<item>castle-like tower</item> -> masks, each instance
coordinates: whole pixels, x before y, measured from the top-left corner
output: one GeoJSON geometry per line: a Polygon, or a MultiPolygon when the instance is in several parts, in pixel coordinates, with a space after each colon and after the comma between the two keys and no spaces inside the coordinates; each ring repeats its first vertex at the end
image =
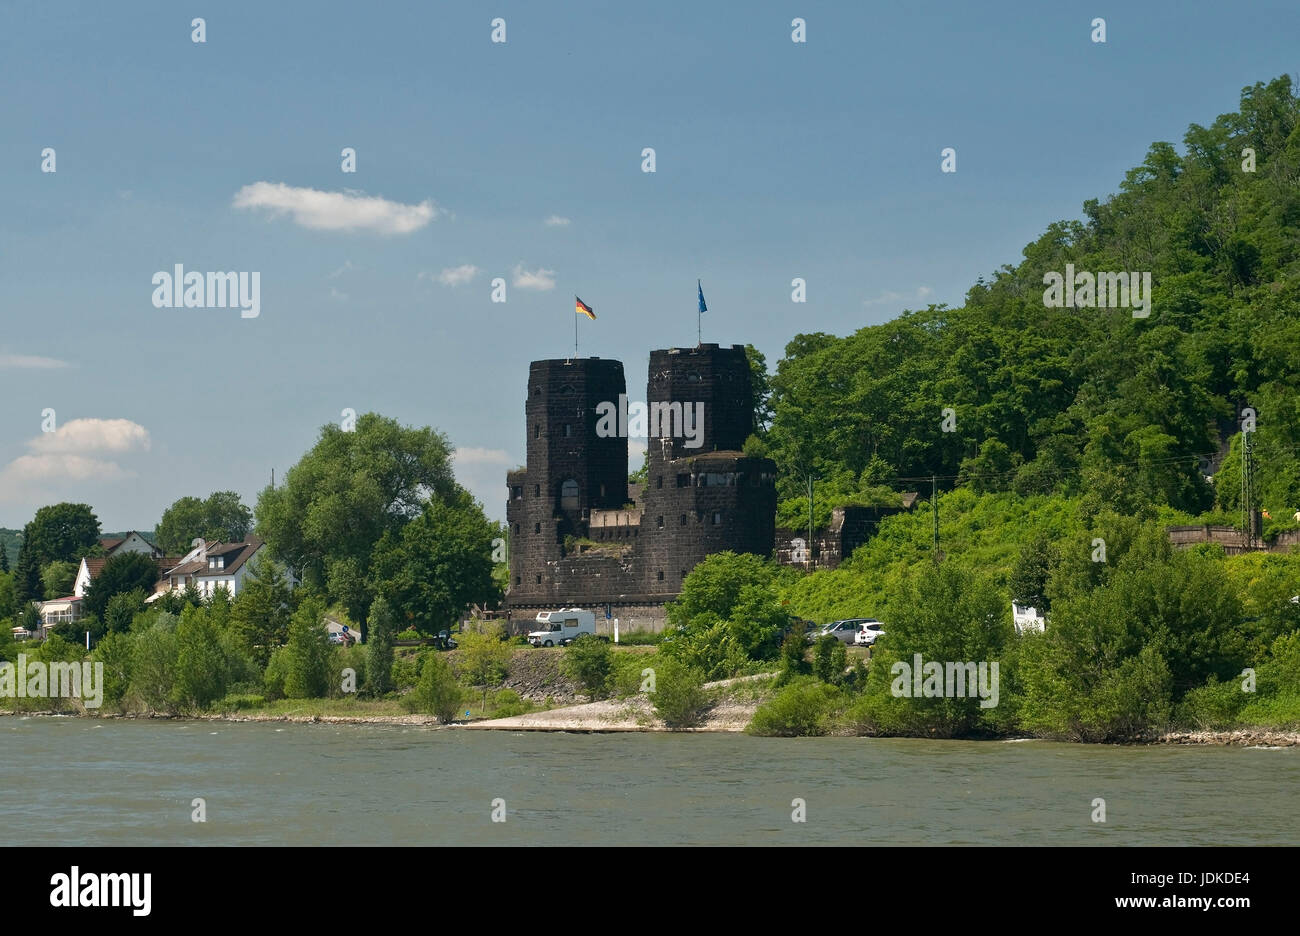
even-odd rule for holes
{"type": "Polygon", "coordinates": [[[648,443],[648,475],[643,494],[640,545],[647,591],[670,599],[680,592],[681,583],[694,565],[712,553],[728,550],[768,555],[772,553],[776,505],[775,466],[769,459],[744,457],[742,447],[754,428],[754,405],[749,364],[743,347],[722,348],[712,343],[692,348],[651,351],[647,394],[651,413],[680,403],[684,421],[686,412],[702,417],[696,435],[653,435],[664,426],[651,425],[648,443]]]}
{"type": "MultiPolygon", "coordinates": [[[[772,555],[776,504],[775,465],[769,459],[745,457],[740,449],[753,429],[753,398],[748,360],[743,347],[703,346],[651,352],[646,407],[649,411],[648,478],[632,504],[627,479],[628,437],[601,424],[601,413],[620,406],[626,389],[622,363],[594,358],[532,362],[526,404],[527,466],[508,473],[507,521],[510,529],[510,584],[506,600],[516,629],[525,629],[538,610],[572,606],[610,609],[626,628],[661,628],[664,603],[678,596],[684,576],[707,555],[726,549],[772,555]]],[[[622,417],[613,423],[625,431],[628,423],[622,417]]]]}

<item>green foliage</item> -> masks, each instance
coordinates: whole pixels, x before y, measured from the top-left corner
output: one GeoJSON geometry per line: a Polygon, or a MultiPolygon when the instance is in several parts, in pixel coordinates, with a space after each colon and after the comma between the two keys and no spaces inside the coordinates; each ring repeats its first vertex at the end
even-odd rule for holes
{"type": "Polygon", "coordinates": [[[445,657],[437,652],[430,652],[425,654],[414,689],[404,697],[404,702],[411,711],[434,715],[442,724],[450,723],[459,712],[464,693],[445,657]]]}
{"type": "Polygon", "coordinates": [[[1014,636],[1006,601],[989,579],[947,561],[935,567],[915,571],[902,579],[887,605],[884,635],[875,642],[864,698],[850,711],[850,718],[863,733],[914,734],[943,737],[997,730],[1009,721],[1013,700],[1005,683],[1015,672],[1006,651],[1014,636]],[[966,686],[962,696],[914,697],[906,679],[920,654],[922,664],[985,663],[989,674],[993,663],[999,663],[998,708],[985,707],[975,687],[966,686]]]}
{"type": "Polygon", "coordinates": [[[367,648],[361,644],[350,646],[332,646],[331,663],[331,674],[328,685],[328,696],[335,698],[343,697],[345,693],[343,687],[344,682],[343,671],[350,668],[353,672],[354,682],[352,683],[358,690],[367,684],[369,660],[367,648]]]}
{"type": "Polygon", "coordinates": [[[377,697],[392,691],[394,687],[392,672],[394,657],[393,643],[396,620],[390,604],[382,596],[375,599],[370,608],[369,635],[365,647],[367,654],[365,689],[369,695],[377,697]]]}
{"type": "MultiPolygon", "coordinates": [[[[131,630],[135,615],[145,609],[146,594],[141,588],[132,591],[115,594],[108,601],[103,618],[103,631],[107,633],[125,633],[131,630]]],[[[92,630],[92,638],[97,635],[92,630]]]]}
{"type": "Polygon", "coordinates": [[[584,635],[577,638],[566,650],[560,663],[563,673],[579,684],[591,699],[600,699],[606,694],[613,669],[614,650],[611,644],[592,635],[584,635]]]}
{"type": "Polygon", "coordinates": [[[812,669],[815,676],[822,682],[838,685],[844,682],[847,663],[847,649],[845,644],[832,635],[827,634],[819,638],[814,647],[815,655],[812,669]]]}
{"type": "Polygon", "coordinates": [[[783,503],[800,499],[808,471],[823,479],[858,477],[872,459],[883,461],[896,488],[907,478],[956,476],[975,493],[1014,490],[1023,495],[1088,493],[1095,508],[1127,513],[1152,504],[1195,514],[1208,508],[1214,492],[1227,507],[1236,493],[1231,455],[1209,489],[1200,475],[1199,457],[1215,451],[1245,404],[1259,411],[1257,477],[1260,502],[1276,517],[1289,517],[1300,504],[1300,465],[1293,456],[1300,439],[1300,318],[1295,314],[1300,295],[1300,192],[1294,183],[1300,162],[1300,102],[1288,76],[1242,90],[1239,111],[1188,129],[1182,156],[1168,143],[1157,143],[1108,200],[1084,202],[1082,220],[1056,222],[1024,250],[1022,260],[976,282],[957,310],[933,305],[842,338],[819,333],[792,338],[771,380],[773,417],[766,441],[783,471],[778,488],[783,503]],[[1149,270],[1153,289],[1149,318],[1135,318],[1125,309],[1054,309],[1043,306],[1044,273],[1064,271],[1067,263],[1079,271],[1149,270]],[[1241,150],[1249,144],[1260,157],[1258,172],[1238,172],[1241,150]],[[948,407],[957,418],[945,433],[940,416],[948,407]]]}
{"type": "Polygon", "coordinates": [[[840,689],[825,682],[805,677],[793,681],[786,685],[770,700],[758,708],[746,732],[753,735],[775,737],[800,737],[824,735],[830,730],[833,713],[843,705],[844,698],[840,689]]]}
{"type": "Polygon", "coordinates": [[[0,572],[0,625],[0,629],[7,633],[10,624],[19,610],[19,606],[15,590],[13,574],[8,572],[0,572]]]}
{"type": "Polygon", "coordinates": [[[243,542],[252,525],[252,512],[241,502],[238,494],[232,491],[214,492],[205,500],[190,496],[179,499],[165,510],[156,528],[154,542],[168,555],[181,556],[189,551],[194,538],[204,538],[208,543],[243,542]]]}
{"type": "Polygon", "coordinates": [[[104,565],[87,590],[84,601],[84,610],[104,620],[109,600],[115,595],[138,590],[150,595],[159,577],[158,566],[154,559],[144,553],[126,552],[117,554],[107,559],[104,565]]]}
{"type": "Polygon", "coordinates": [[[783,685],[798,677],[808,675],[812,670],[806,659],[806,640],[803,632],[798,629],[793,629],[788,633],[783,641],[781,649],[781,664],[780,681],[783,685]]]}
{"type": "Polygon", "coordinates": [[[135,636],[128,633],[108,633],[95,647],[89,659],[103,664],[103,697],[101,711],[121,710],[131,682],[135,652],[135,636]]]}
{"type": "Polygon", "coordinates": [[[484,633],[468,631],[458,635],[457,667],[462,677],[469,685],[482,686],[498,686],[505,678],[512,652],[510,645],[504,641],[504,627],[497,625],[486,628],[484,633]]]}
{"type": "Polygon", "coordinates": [[[41,577],[45,600],[51,600],[72,595],[73,588],[79,567],[78,563],[57,560],[48,563],[42,568],[41,577]]]}
{"type": "Polygon", "coordinates": [[[532,710],[533,706],[530,702],[522,698],[517,692],[507,689],[502,689],[493,696],[493,718],[500,718],[512,717],[524,714],[532,710]]]}
{"type": "Polygon", "coordinates": [[[100,535],[100,524],[89,505],[64,503],[40,508],[24,530],[22,549],[35,557],[38,567],[57,561],[76,563],[97,543],[100,535]]]}
{"type": "Polygon", "coordinates": [[[261,665],[265,665],[273,650],[287,642],[290,622],[295,604],[295,597],[291,589],[283,566],[271,559],[257,562],[246,577],[239,593],[232,603],[230,616],[232,629],[242,640],[255,660],[261,665]]]}
{"type": "Polygon", "coordinates": [[[656,714],[670,730],[680,730],[698,725],[708,708],[710,700],[707,692],[703,687],[705,679],[703,672],[669,657],[658,656],[654,662],[654,692],[650,694],[651,704],[656,714]]]}
{"type": "Polygon", "coordinates": [[[386,595],[401,619],[427,635],[450,627],[471,602],[490,602],[498,596],[491,557],[495,528],[486,518],[481,508],[467,492],[459,489],[445,498],[428,501],[419,515],[398,532],[386,531],[374,549],[373,563],[374,592],[386,595]]]}
{"type": "Polygon", "coordinates": [[[181,708],[204,710],[226,694],[230,676],[227,656],[221,640],[221,632],[216,625],[209,609],[190,608],[181,618],[175,632],[177,653],[171,693],[174,703],[181,708]]]}
{"type": "Polygon", "coordinates": [[[668,629],[660,645],[661,653],[690,667],[700,669],[708,679],[724,678],[746,670],[752,662],[772,660],[778,655],[788,615],[778,596],[777,584],[795,574],[757,556],[727,551],[711,555],[697,565],[686,578],[678,600],[667,605],[668,629]]]}
{"type": "MultiPolygon", "coordinates": [[[[378,543],[388,533],[390,551],[400,548],[402,527],[423,512],[428,497],[443,503],[458,493],[450,463],[450,446],[445,437],[429,428],[402,428],[396,421],[369,413],[359,416],[354,431],[345,431],[335,424],[323,425],[316,445],[289,470],[282,485],[262,491],[256,509],[257,528],[274,557],[297,569],[308,586],[319,588],[329,600],[342,602],[353,620],[364,621],[375,592],[370,565],[378,543]]],[[[490,535],[483,549],[483,561],[490,567],[490,535]]],[[[421,609],[427,619],[439,614],[421,609]]]]}
{"type": "Polygon", "coordinates": [[[177,619],[169,614],[162,614],[148,628],[135,634],[130,674],[131,691],[149,708],[155,711],[171,711],[174,703],[174,685],[179,647],[177,636],[177,619]]]}
{"type": "Polygon", "coordinates": [[[324,624],[325,609],[322,601],[313,598],[304,600],[291,619],[288,638],[281,661],[284,675],[283,692],[288,699],[321,698],[327,694],[330,685],[332,656],[327,630],[324,624]]]}
{"type": "Polygon", "coordinates": [[[1045,615],[1050,609],[1050,603],[1047,597],[1047,585],[1056,562],[1056,558],[1051,541],[1045,536],[1040,534],[1023,547],[1010,574],[1008,589],[1013,600],[1023,606],[1031,606],[1045,615]]]}

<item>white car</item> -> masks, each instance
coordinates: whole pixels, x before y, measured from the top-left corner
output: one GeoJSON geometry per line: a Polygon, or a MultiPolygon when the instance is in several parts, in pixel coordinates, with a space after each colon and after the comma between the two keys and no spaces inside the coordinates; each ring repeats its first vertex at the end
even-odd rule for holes
{"type": "Polygon", "coordinates": [[[858,623],[859,628],[854,637],[854,644],[858,646],[873,646],[877,639],[884,633],[882,622],[872,620],[858,623]]]}

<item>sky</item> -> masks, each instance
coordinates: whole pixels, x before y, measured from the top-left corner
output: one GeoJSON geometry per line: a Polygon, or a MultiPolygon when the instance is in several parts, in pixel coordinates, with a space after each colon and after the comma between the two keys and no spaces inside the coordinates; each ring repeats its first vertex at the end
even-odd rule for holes
{"type": "Polygon", "coordinates": [[[643,398],[649,350],[696,344],[696,278],[707,296],[703,340],[757,346],[773,368],[797,333],[846,334],[935,302],[958,306],[975,280],[1010,262],[1054,220],[1080,217],[1083,200],[1110,195],[1156,140],[1180,144],[1187,127],[1236,109],[1241,88],[1297,70],[1300,4],[1289,2],[971,3],[679,2],[321,3],[0,3],[0,527],[22,527],[40,506],[65,500],[92,504],[105,530],[150,529],[175,499],[234,489],[251,508],[274,470],[280,478],[347,408],[445,432],[456,449],[456,473],[495,520],[504,518],[506,471],[524,460],[527,363],[572,354],[576,293],[598,316],[580,321],[580,354],[623,360],[632,400],[643,398]],[[154,275],[189,271],[258,273],[259,309],[156,306],[154,275]],[[791,301],[793,278],[806,281],[806,303],[791,301]],[[946,147],[956,151],[956,172],[940,171],[946,147]],[[492,42],[494,18],[505,20],[505,42],[492,42]],[[792,42],[794,18],[804,20],[806,42],[792,42]],[[504,280],[506,302],[492,302],[494,278],[504,280]],[[1093,42],[1095,18],[1105,19],[1106,42],[1093,42]],[[343,172],[343,149],[355,150],[355,172],[343,172]]]}

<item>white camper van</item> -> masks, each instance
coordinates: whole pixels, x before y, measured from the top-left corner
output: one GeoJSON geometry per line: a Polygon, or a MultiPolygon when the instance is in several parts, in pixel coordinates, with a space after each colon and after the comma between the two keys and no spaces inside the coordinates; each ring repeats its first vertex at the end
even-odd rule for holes
{"type": "Polygon", "coordinates": [[[528,642],[535,647],[565,646],[580,635],[587,634],[595,635],[595,617],[594,612],[575,608],[539,612],[536,618],[540,628],[527,634],[528,642]]]}

